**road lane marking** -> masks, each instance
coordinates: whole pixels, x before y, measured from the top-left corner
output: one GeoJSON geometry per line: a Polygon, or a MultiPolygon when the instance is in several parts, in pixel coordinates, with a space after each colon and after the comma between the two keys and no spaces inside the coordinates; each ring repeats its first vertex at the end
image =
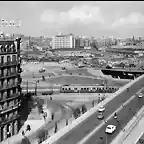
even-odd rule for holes
{"type": "MultiPolygon", "coordinates": [[[[107,117],[108,118],[103,121],[101,122],[103,123],[101,123],[91,132],[85,137],[76,144],[83,144],[87,142],[99,129],[105,125],[105,121],[106,122],[111,119],[114,115],[116,113],[117,113],[122,110],[124,106],[125,106],[133,100],[136,96],[137,95],[134,95],[131,97],[124,103],[118,108],[110,115],[107,117]]],[[[137,93],[143,90],[144,88],[142,88],[137,92],[135,93],[137,93]]]]}

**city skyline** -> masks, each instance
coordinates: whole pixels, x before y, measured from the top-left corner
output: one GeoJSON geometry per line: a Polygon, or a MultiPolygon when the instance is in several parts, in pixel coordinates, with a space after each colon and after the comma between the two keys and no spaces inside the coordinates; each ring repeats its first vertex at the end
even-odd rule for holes
{"type": "Polygon", "coordinates": [[[4,2],[0,2],[0,17],[8,20],[15,19],[21,19],[21,26],[18,28],[11,28],[7,27],[2,29],[6,32],[22,33],[23,35],[38,36],[44,35],[45,36],[50,36],[50,37],[54,35],[58,32],[67,33],[72,33],[75,35],[81,35],[98,37],[105,36],[124,37],[128,37],[133,35],[140,36],[144,36],[144,15],[143,2],[138,1],[132,2],[133,1],[125,2],[119,1],[115,2],[110,1],[108,2],[104,1],[100,2],[101,1],[93,2],[72,2],[74,1],[68,2],[62,2],[64,1],[59,2],[55,1],[56,2],[48,1],[50,2],[41,1],[43,2],[37,1],[23,1],[15,2],[17,1],[9,2],[11,1],[4,2]]]}

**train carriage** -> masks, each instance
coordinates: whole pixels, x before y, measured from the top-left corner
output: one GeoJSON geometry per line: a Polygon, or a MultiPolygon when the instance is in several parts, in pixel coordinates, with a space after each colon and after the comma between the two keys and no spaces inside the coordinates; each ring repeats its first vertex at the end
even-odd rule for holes
{"type": "Polygon", "coordinates": [[[112,93],[116,92],[119,88],[115,86],[111,86],[97,85],[70,85],[68,86],[63,86],[60,88],[60,92],[63,93],[112,93]]]}

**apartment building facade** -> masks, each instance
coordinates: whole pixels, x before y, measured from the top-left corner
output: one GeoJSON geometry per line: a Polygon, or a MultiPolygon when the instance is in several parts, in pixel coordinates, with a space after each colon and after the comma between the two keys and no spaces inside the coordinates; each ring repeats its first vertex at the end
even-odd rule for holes
{"type": "Polygon", "coordinates": [[[53,37],[52,38],[52,49],[56,49],[67,48],[75,48],[75,38],[73,34],[63,35],[65,34],[59,34],[53,37]]]}
{"type": "Polygon", "coordinates": [[[20,117],[19,113],[21,102],[21,97],[22,93],[21,84],[22,79],[21,76],[22,69],[21,68],[20,49],[20,39],[14,40],[6,40],[0,39],[0,143],[9,137],[14,135],[17,134],[20,128],[20,117]]]}
{"type": "Polygon", "coordinates": [[[75,40],[75,47],[78,48],[90,47],[90,40],[87,38],[81,38],[77,37],[75,40]]]}

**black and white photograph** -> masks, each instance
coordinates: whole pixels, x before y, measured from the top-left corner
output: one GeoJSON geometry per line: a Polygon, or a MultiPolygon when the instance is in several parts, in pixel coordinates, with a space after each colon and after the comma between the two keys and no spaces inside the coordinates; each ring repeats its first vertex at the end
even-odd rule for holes
{"type": "Polygon", "coordinates": [[[144,50],[144,1],[0,1],[0,144],[144,144],[144,50]]]}

